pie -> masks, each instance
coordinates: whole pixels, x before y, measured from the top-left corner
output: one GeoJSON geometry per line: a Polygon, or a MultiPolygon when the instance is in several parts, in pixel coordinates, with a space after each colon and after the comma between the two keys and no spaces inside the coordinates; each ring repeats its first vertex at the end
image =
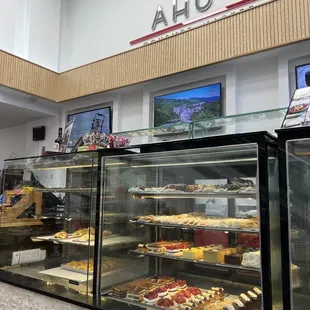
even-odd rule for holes
{"type": "Polygon", "coordinates": [[[291,114],[300,112],[306,110],[308,108],[309,104],[298,104],[290,108],[289,109],[289,113],[291,114]]]}
{"type": "Polygon", "coordinates": [[[54,235],[54,238],[61,239],[67,239],[68,237],[68,236],[67,232],[63,231],[59,232],[54,235]]]}

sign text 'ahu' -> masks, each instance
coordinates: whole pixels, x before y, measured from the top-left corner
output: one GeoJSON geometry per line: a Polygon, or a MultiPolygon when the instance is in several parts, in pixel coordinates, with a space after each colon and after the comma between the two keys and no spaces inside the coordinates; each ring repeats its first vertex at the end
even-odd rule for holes
{"type": "MultiPolygon", "coordinates": [[[[191,0],[184,0],[184,4],[182,8],[180,4],[179,6],[178,0],[173,0],[173,10],[172,19],[175,24],[177,21],[178,16],[184,15],[187,18],[189,18],[189,1],[191,0]]],[[[157,25],[162,23],[166,26],[168,26],[168,19],[166,14],[162,5],[158,5],[154,19],[152,25],[152,30],[155,31],[157,26],[157,25]]],[[[190,1],[195,1],[195,6],[198,12],[204,12],[208,10],[212,4],[213,0],[192,0],[190,1]]]]}

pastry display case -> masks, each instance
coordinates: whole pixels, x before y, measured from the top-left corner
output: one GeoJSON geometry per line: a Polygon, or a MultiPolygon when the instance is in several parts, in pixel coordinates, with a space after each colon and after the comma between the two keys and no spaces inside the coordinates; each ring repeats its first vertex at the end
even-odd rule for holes
{"type": "Polygon", "coordinates": [[[283,129],[278,131],[279,143],[279,155],[280,187],[282,245],[283,255],[282,261],[283,267],[283,283],[284,309],[304,309],[306,304],[310,302],[310,225],[310,217],[309,213],[310,207],[310,198],[308,185],[310,181],[310,131],[308,127],[302,128],[283,129]]]}
{"type": "Polygon", "coordinates": [[[259,310],[282,309],[280,222],[278,196],[278,175],[277,140],[265,131],[246,134],[240,134],[135,146],[134,154],[102,157],[102,175],[101,216],[99,242],[98,260],[103,267],[115,262],[115,270],[104,278],[97,277],[102,294],[101,307],[105,309],[109,301],[113,300],[125,305],[149,309],[244,309],[259,310]],[[114,237],[106,240],[107,233],[114,237]]]}
{"type": "MultiPolygon", "coordinates": [[[[98,175],[98,153],[87,152],[10,160],[6,161],[3,173],[3,192],[1,196],[0,231],[1,244],[0,265],[0,280],[4,281],[37,291],[53,295],[73,301],[92,305],[92,300],[90,296],[93,291],[94,279],[94,261],[98,175]]],[[[103,273],[110,271],[111,265],[109,269],[103,269],[103,273]]]]}

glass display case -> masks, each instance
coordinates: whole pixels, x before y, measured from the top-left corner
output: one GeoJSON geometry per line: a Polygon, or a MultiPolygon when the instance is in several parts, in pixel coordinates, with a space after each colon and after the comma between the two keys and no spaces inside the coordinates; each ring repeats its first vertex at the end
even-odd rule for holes
{"type": "Polygon", "coordinates": [[[92,305],[93,279],[96,265],[94,251],[95,245],[98,168],[98,152],[68,154],[21,159],[11,160],[6,161],[3,173],[3,193],[1,197],[0,230],[1,245],[0,264],[0,279],[23,287],[73,301],[92,305]]]}
{"type": "Polygon", "coordinates": [[[279,157],[280,177],[281,222],[283,258],[283,282],[284,310],[293,309],[304,309],[306,304],[310,302],[310,237],[309,216],[310,198],[308,185],[310,181],[310,133],[309,128],[299,128],[278,130],[280,155],[279,157]]]}
{"type": "Polygon", "coordinates": [[[278,175],[277,140],[266,132],[231,135],[144,145],[135,148],[135,154],[106,157],[102,158],[102,182],[103,187],[101,201],[102,220],[100,230],[100,241],[98,257],[102,267],[111,266],[109,275],[103,278],[100,284],[102,296],[102,308],[111,300],[117,301],[123,304],[148,309],[246,309],[259,310],[282,309],[280,224],[278,196],[278,175]]]}

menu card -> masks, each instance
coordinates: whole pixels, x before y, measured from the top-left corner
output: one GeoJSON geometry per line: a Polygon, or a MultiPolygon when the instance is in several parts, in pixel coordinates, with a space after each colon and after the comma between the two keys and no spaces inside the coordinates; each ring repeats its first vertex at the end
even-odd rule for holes
{"type": "Polygon", "coordinates": [[[305,88],[301,88],[296,90],[292,99],[291,100],[287,113],[282,124],[282,128],[302,127],[306,126],[310,126],[310,86],[305,88]]]}

